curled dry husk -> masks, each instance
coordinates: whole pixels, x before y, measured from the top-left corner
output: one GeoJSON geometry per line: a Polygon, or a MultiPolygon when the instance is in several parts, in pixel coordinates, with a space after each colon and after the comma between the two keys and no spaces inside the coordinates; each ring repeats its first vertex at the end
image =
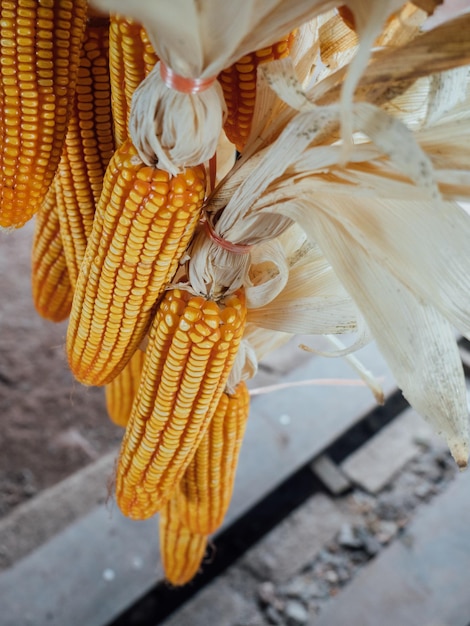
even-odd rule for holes
{"type": "MultiPolygon", "coordinates": [[[[293,30],[340,3],[334,0],[240,0],[236,2],[222,2],[216,0],[93,0],[97,7],[134,18],[145,26],[154,49],[163,63],[178,75],[193,79],[208,79],[217,75],[244,55],[271,44],[293,30]]],[[[214,154],[222,126],[225,107],[220,87],[217,82],[204,91],[194,94],[183,94],[167,87],[160,74],[160,62],[135,92],[130,119],[130,133],[143,161],[152,165],[158,160],[159,166],[175,174],[185,166],[196,165],[209,159],[214,154]]],[[[367,62],[370,48],[379,31],[385,17],[402,4],[401,0],[343,0],[354,13],[358,32],[364,43],[353,63],[355,69],[344,84],[343,103],[351,99],[355,82],[355,75],[367,62]]],[[[347,127],[347,115],[342,121],[347,127]]]]}
{"type": "MultiPolygon", "coordinates": [[[[306,90],[296,79],[288,59],[262,69],[260,101],[271,102],[271,107],[257,116],[257,126],[247,147],[247,154],[214,193],[207,208],[217,234],[231,241],[254,244],[253,252],[238,257],[216,245],[202,230],[194,243],[188,268],[191,288],[214,297],[245,283],[250,304],[247,366],[238,363],[237,376],[251,375],[257,355],[254,345],[262,345],[266,335],[256,342],[256,328],[267,328],[273,331],[335,334],[356,329],[359,346],[370,331],[384,355],[407,399],[446,439],[459,466],[466,466],[469,446],[468,411],[464,376],[453,328],[470,338],[470,217],[454,200],[470,200],[470,102],[469,71],[463,67],[462,56],[470,62],[468,37],[461,35],[470,29],[469,15],[422,35],[412,35],[395,53],[398,65],[393,65],[388,49],[376,51],[359,83],[359,100],[349,106],[349,124],[354,142],[345,147],[338,133],[345,108],[335,102],[336,77],[333,73],[306,90]],[[404,123],[412,108],[405,95],[415,96],[417,90],[424,90],[427,107],[413,133],[404,123]],[[445,44],[450,40],[461,44],[461,56],[445,44]],[[282,124],[271,123],[273,112],[281,112],[282,124]],[[379,89],[367,73],[380,78],[379,89]],[[417,62],[414,52],[426,49],[417,62]],[[414,61],[406,64],[407,49],[414,61]],[[400,98],[400,106],[394,109],[394,99],[400,98]],[[418,89],[415,82],[427,79],[418,89]]],[[[273,342],[283,341],[287,335],[275,335],[273,342]]],[[[336,354],[345,354],[345,349],[337,345],[336,354]]]]}

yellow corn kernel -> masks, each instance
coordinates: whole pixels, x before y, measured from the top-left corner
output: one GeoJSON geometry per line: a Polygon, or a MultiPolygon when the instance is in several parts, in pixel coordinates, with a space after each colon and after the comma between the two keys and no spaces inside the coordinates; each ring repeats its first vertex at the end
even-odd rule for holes
{"type": "Polygon", "coordinates": [[[287,57],[293,44],[295,33],[291,33],[283,39],[268,47],[244,56],[231,66],[220,73],[218,79],[222,87],[225,101],[227,106],[228,112],[224,127],[227,137],[236,146],[238,151],[242,152],[250,133],[256,97],[256,91],[257,69],[260,64],[287,57]]]}
{"type": "Polygon", "coordinates": [[[80,56],[80,62],[74,103],[57,175],[57,198],[62,238],[72,285],[76,284],[81,263],[83,259],[88,239],[92,229],[95,210],[101,194],[104,175],[110,159],[114,151],[113,126],[111,107],[111,92],[110,88],[108,42],[109,20],[95,17],[88,20],[80,56]]]}
{"type": "Polygon", "coordinates": [[[86,0],[51,0],[47,1],[29,0],[0,0],[0,227],[20,227],[36,213],[43,202],[57,170],[72,105],[77,76],[80,48],[86,21],[86,0]]]}
{"type": "Polygon", "coordinates": [[[202,166],[187,168],[185,172],[173,177],[166,172],[153,167],[145,166],[138,158],[135,149],[128,140],[114,155],[106,172],[103,189],[75,291],[67,337],[67,352],[70,366],[77,379],[84,384],[101,385],[108,383],[122,370],[143,339],[149,325],[156,302],[173,276],[199,221],[205,190],[205,171],[202,166]]]}
{"type": "Polygon", "coordinates": [[[32,291],[34,306],[39,314],[50,321],[59,322],[67,318],[70,312],[73,295],[73,289],[69,278],[61,235],[56,200],[55,186],[53,185],[50,189],[43,204],[38,212],[36,217],[34,237],[32,251],[32,291]]]}
{"type": "Polygon", "coordinates": [[[172,499],[167,504],[160,514],[159,525],[161,559],[167,581],[176,586],[184,585],[194,578],[200,568],[207,546],[207,537],[190,531],[180,522],[176,500],[172,499]]]}
{"type": "Polygon", "coordinates": [[[105,394],[107,411],[110,418],[115,424],[122,427],[126,428],[131,412],[132,406],[140,381],[143,365],[145,353],[138,348],[134,354],[120,374],[105,386],[105,394]]]}
{"type": "Polygon", "coordinates": [[[152,69],[158,60],[144,28],[138,23],[119,15],[111,15],[110,34],[110,67],[115,140],[118,148],[128,137],[127,129],[132,96],[135,90],[152,69]]]}
{"type": "Polygon", "coordinates": [[[117,471],[116,492],[118,504],[125,515],[138,519],[145,519],[156,513],[174,493],[185,471],[196,451],[217,407],[237,352],[246,320],[246,307],[243,290],[216,302],[212,302],[179,289],[166,291],[150,329],[141,381],[121,448],[117,471]],[[200,333],[195,329],[200,323],[208,327],[209,333],[200,333]]]}
{"type": "Polygon", "coordinates": [[[183,524],[194,533],[210,535],[216,531],[221,525],[229,506],[233,490],[239,454],[248,418],[250,397],[245,382],[240,382],[233,395],[222,394],[213,417],[198,447],[195,455],[185,472],[177,494],[178,510],[183,524]]]}

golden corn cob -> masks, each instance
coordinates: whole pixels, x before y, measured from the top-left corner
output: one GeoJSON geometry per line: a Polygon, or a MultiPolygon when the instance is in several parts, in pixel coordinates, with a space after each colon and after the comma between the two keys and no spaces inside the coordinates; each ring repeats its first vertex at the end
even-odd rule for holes
{"type": "Polygon", "coordinates": [[[58,166],[74,95],[78,67],[80,48],[86,20],[86,0],[0,0],[0,227],[20,227],[36,213],[44,200],[58,166]]]}
{"type": "Polygon", "coordinates": [[[173,177],[165,171],[143,165],[131,143],[127,141],[113,156],[106,173],[102,193],[75,291],[67,337],[67,350],[70,367],[78,380],[84,384],[101,385],[108,383],[122,370],[141,342],[149,325],[156,302],[172,277],[198,223],[205,191],[205,169],[201,166],[186,169],[183,173],[173,177]]]}
{"type": "Polygon", "coordinates": [[[132,406],[140,381],[143,365],[145,353],[138,348],[134,354],[120,374],[105,386],[105,394],[107,411],[110,418],[115,424],[122,427],[126,427],[131,413],[132,406]]]}
{"type": "Polygon", "coordinates": [[[56,202],[55,186],[53,185],[50,189],[43,204],[38,212],[36,218],[32,252],[32,291],[34,306],[39,314],[50,321],[59,322],[67,318],[70,312],[73,295],[73,289],[69,278],[62,241],[56,202]]]}
{"type": "Polygon", "coordinates": [[[166,579],[175,586],[180,586],[189,582],[198,572],[207,547],[207,537],[193,532],[183,525],[179,517],[176,499],[171,499],[160,514],[159,524],[160,544],[161,557],[166,579]]]}
{"type": "Polygon", "coordinates": [[[294,32],[283,39],[268,47],[256,51],[241,58],[234,64],[220,73],[218,79],[221,84],[228,112],[224,127],[227,137],[236,146],[238,151],[242,151],[250,134],[252,120],[256,98],[257,69],[259,65],[274,60],[278,60],[288,56],[294,40],[294,32]]]}
{"type": "Polygon", "coordinates": [[[243,331],[246,317],[245,297],[242,291],[226,297],[217,303],[178,289],[166,291],[151,327],[141,381],[121,449],[118,465],[116,487],[117,502],[124,514],[137,519],[149,518],[173,495],[203,436],[217,407],[235,358],[243,331]]]}
{"type": "Polygon", "coordinates": [[[356,29],[355,19],[353,11],[346,5],[340,5],[337,9],[339,14],[348,28],[352,30],[356,29]]]}
{"type": "Polygon", "coordinates": [[[221,395],[217,408],[208,428],[198,447],[195,455],[185,472],[177,496],[179,514],[184,525],[194,533],[210,535],[216,531],[221,525],[229,506],[233,490],[239,454],[244,434],[249,411],[249,393],[245,383],[241,382],[231,396],[225,392],[221,395]]]}
{"type": "Polygon", "coordinates": [[[152,69],[158,60],[144,28],[138,23],[119,15],[112,15],[110,26],[110,67],[113,111],[115,139],[118,148],[128,137],[128,122],[132,96],[135,90],[152,69]]]}
{"type": "Polygon", "coordinates": [[[71,282],[75,285],[93,223],[95,209],[101,194],[104,174],[114,150],[113,128],[109,71],[108,39],[109,21],[105,18],[95,18],[88,20],[80,56],[80,63],[73,108],[58,170],[57,197],[62,236],[71,282]]]}

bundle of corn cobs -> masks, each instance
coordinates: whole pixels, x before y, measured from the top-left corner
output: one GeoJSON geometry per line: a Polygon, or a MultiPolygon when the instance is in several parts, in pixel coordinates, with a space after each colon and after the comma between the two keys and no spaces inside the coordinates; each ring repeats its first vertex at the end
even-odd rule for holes
{"type": "MultiPolygon", "coordinates": [[[[468,422],[464,379],[452,328],[470,334],[470,262],[467,250],[470,218],[455,202],[470,199],[470,18],[464,15],[425,31],[422,27],[434,2],[403,3],[396,0],[352,0],[340,6],[329,0],[224,3],[220,1],[97,0],[97,10],[80,0],[0,0],[0,226],[16,229],[36,214],[32,277],[34,301],[39,314],[55,322],[70,317],[66,346],[69,364],[77,380],[88,385],[105,385],[109,417],[126,429],[117,467],[116,500],[124,515],[141,520],[160,512],[161,551],[167,579],[175,585],[187,583],[198,571],[210,535],[220,527],[228,508],[249,408],[246,380],[254,375],[259,358],[297,333],[329,336],[333,355],[345,356],[374,337],[409,401],[445,436],[457,462],[464,467],[468,456],[468,422]],[[335,335],[354,332],[357,338],[346,348],[335,335]]],[[[355,367],[380,399],[376,381],[354,360],[355,367]]]]}

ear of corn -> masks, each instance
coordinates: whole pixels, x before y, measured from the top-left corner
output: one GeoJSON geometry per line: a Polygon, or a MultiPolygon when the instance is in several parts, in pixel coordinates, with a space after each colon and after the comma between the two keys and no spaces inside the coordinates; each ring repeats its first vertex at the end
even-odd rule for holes
{"type": "Polygon", "coordinates": [[[93,223],[95,208],[100,198],[105,170],[114,151],[113,128],[108,57],[108,38],[109,24],[106,19],[93,18],[88,21],[80,56],[80,64],[73,107],[57,176],[57,196],[62,237],[71,280],[75,286],[93,223]]]}
{"type": "Polygon", "coordinates": [[[351,10],[347,5],[342,5],[337,8],[338,12],[344,22],[351,30],[355,30],[356,27],[354,14],[351,10]]]}
{"type": "Polygon", "coordinates": [[[185,526],[194,533],[211,535],[221,526],[229,506],[233,490],[239,454],[244,434],[249,411],[249,394],[246,384],[241,382],[232,396],[224,392],[221,397],[214,415],[193,459],[184,474],[177,497],[180,516],[185,526]]]}
{"type": "Polygon", "coordinates": [[[151,326],[141,382],[121,449],[117,472],[116,493],[118,504],[125,515],[142,520],[156,513],[175,491],[201,440],[215,411],[234,361],[243,332],[246,316],[246,306],[243,292],[238,292],[217,303],[175,288],[165,294],[151,326]]]}
{"type": "Polygon", "coordinates": [[[131,142],[126,142],[114,155],[107,170],[100,200],[75,291],[67,337],[67,350],[70,366],[77,379],[84,384],[101,385],[108,383],[122,370],[141,342],[149,325],[156,302],[174,274],[198,223],[205,191],[205,171],[203,167],[188,168],[182,173],[174,177],[159,169],[142,165],[131,142]]]}
{"type": "Polygon", "coordinates": [[[53,185],[49,191],[43,204],[37,214],[35,225],[35,230],[32,251],[32,291],[34,306],[39,314],[50,321],[59,322],[67,318],[70,312],[73,294],[72,286],[69,278],[61,235],[56,200],[55,186],[53,185]]]}
{"type": "Polygon", "coordinates": [[[105,394],[107,411],[110,418],[115,424],[122,427],[126,427],[130,416],[133,402],[137,392],[140,381],[143,365],[145,353],[141,350],[137,349],[134,354],[120,374],[105,386],[105,394]]]}
{"type": "Polygon", "coordinates": [[[86,20],[86,0],[51,0],[45,3],[34,0],[1,0],[0,5],[0,227],[20,227],[36,213],[44,200],[58,166],[73,100],[78,67],[80,48],[86,20]]]}
{"type": "Polygon", "coordinates": [[[110,65],[113,113],[116,145],[119,147],[128,137],[128,122],[132,96],[135,90],[152,69],[158,60],[144,28],[138,23],[119,15],[112,15],[110,26],[110,65]]]}
{"type": "Polygon", "coordinates": [[[294,32],[283,39],[268,47],[258,50],[239,59],[235,64],[224,70],[219,74],[218,79],[222,87],[225,101],[227,105],[228,112],[224,127],[227,137],[236,146],[238,151],[242,151],[249,136],[256,98],[257,69],[259,65],[274,60],[278,60],[288,56],[294,40],[294,32]]]}
{"type": "Polygon", "coordinates": [[[207,547],[207,537],[193,532],[183,525],[179,517],[176,499],[171,499],[161,512],[159,521],[160,547],[161,557],[166,579],[175,586],[180,586],[189,582],[198,572],[207,547]]]}

